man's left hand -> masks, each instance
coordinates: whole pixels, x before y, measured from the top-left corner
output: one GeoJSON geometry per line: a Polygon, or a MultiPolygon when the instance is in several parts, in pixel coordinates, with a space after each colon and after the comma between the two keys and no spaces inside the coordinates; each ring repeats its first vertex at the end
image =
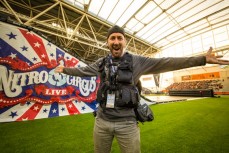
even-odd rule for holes
{"type": "Polygon", "coordinates": [[[216,64],[225,65],[229,65],[229,60],[219,59],[223,57],[224,56],[216,56],[212,55],[212,49],[213,51],[212,47],[210,47],[206,55],[206,63],[211,64],[216,64]]]}

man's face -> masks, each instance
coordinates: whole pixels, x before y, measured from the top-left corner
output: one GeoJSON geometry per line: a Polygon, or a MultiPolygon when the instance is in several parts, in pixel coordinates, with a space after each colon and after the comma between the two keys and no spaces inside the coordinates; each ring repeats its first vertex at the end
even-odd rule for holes
{"type": "Polygon", "coordinates": [[[112,33],[107,40],[108,47],[111,52],[111,53],[114,58],[118,58],[123,56],[124,50],[124,49],[126,46],[126,40],[123,34],[119,33],[112,33]]]}

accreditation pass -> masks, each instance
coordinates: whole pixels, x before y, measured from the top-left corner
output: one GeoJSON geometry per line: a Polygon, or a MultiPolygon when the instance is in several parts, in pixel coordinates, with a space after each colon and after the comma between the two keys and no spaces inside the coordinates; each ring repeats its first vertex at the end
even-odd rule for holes
{"type": "Polygon", "coordinates": [[[107,100],[106,107],[109,108],[114,108],[115,98],[115,94],[113,93],[107,95],[107,100]]]}

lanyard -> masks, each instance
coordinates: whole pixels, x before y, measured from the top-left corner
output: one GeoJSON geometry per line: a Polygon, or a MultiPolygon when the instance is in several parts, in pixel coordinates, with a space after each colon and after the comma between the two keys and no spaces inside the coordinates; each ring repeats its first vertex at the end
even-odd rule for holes
{"type": "Polygon", "coordinates": [[[111,69],[114,74],[115,74],[116,70],[115,72],[115,68],[113,64],[112,57],[113,56],[109,55],[110,65],[111,63],[111,69]]]}

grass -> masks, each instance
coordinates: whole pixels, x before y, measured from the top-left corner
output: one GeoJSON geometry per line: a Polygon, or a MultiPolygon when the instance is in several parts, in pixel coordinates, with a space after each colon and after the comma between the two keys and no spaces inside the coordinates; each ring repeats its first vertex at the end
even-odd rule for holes
{"type": "MultiPolygon", "coordinates": [[[[164,104],[160,104],[151,106],[155,114],[155,121],[139,125],[141,129],[141,143],[142,153],[229,153],[229,96],[221,96],[221,98],[208,98],[197,100],[164,104]]],[[[60,117],[30,121],[6,123],[0,123],[0,152],[3,153],[71,153],[93,153],[93,130],[94,118],[92,114],[83,114],[85,115],[80,115],[60,117]]],[[[119,153],[120,151],[116,140],[114,140],[112,148],[112,153],[119,153]]]]}

